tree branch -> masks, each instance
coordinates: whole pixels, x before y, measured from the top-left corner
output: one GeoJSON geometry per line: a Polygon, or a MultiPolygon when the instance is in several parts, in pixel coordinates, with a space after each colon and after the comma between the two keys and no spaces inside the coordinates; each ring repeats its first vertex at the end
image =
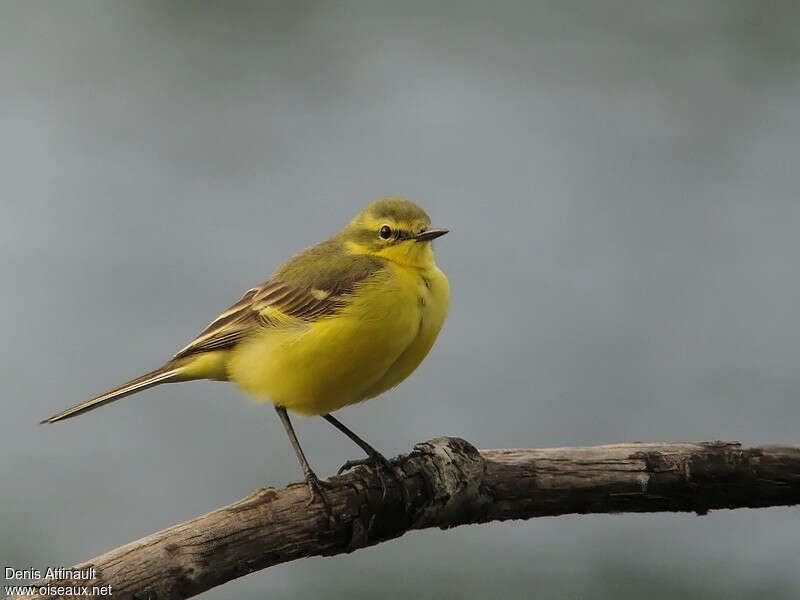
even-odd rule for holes
{"type": "MultiPolygon", "coordinates": [[[[334,510],[329,518],[319,501],[308,508],[306,484],[292,484],[284,489],[264,488],[233,504],[130,543],[74,567],[96,571],[89,580],[47,580],[33,585],[70,586],[110,586],[114,600],[143,599],[173,600],[186,598],[251,572],[304,557],[345,553],[398,537],[410,530],[575,513],[655,512],[662,511],[707,513],[711,509],[792,505],[800,503],[800,446],[766,446],[743,448],[736,442],[690,443],[637,443],[571,448],[479,450],[459,438],[440,438],[416,445],[414,451],[393,461],[406,493],[407,505],[397,483],[385,476],[385,492],[378,474],[365,468],[331,479],[336,486],[328,492],[334,510]]],[[[25,597],[54,598],[57,594],[25,597]]]]}

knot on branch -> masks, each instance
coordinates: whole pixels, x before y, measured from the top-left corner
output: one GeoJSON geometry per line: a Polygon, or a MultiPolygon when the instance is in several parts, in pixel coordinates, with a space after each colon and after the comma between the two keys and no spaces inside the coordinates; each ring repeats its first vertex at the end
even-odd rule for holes
{"type": "Polygon", "coordinates": [[[486,470],[486,462],[477,449],[464,439],[451,437],[442,437],[416,444],[412,453],[404,466],[404,471],[409,475],[419,474],[425,479],[427,490],[426,501],[414,515],[411,528],[416,529],[434,526],[444,529],[476,520],[484,512],[491,499],[484,485],[486,470]]]}

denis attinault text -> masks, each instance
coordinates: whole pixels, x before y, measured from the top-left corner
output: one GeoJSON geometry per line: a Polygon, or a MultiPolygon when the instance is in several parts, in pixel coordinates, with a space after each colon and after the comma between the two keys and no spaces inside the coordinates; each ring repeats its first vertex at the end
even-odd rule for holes
{"type": "Polygon", "coordinates": [[[5,595],[33,595],[84,596],[112,596],[112,585],[97,586],[81,585],[82,581],[96,578],[96,568],[92,567],[82,569],[59,567],[51,567],[44,570],[32,568],[28,569],[16,569],[12,567],[5,567],[4,574],[6,581],[50,579],[57,581],[51,582],[46,581],[39,584],[17,585],[5,586],[5,595]],[[58,584],[59,580],[71,580],[69,585],[58,584]]]}

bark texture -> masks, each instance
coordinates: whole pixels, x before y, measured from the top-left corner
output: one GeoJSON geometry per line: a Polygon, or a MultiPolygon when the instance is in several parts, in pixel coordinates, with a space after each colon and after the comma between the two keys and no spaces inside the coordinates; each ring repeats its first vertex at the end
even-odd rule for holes
{"type": "MultiPolygon", "coordinates": [[[[107,552],[75,567],[80,569],[95,568],[97,577],[88,581],[48,580],[33,585],[64,586],[111,586],[113,600],[175,600],[190,597],[225,582],[260,569],[304,557],[345,553],[398,537],[410,530],[575,513],[655,512],[662,511],[706,513],[713,509],[794,505],[800,503],[800,446],[764,446],[744,448],[737,442],[683,443],[635,443],[570,448],[478,450],[459,438],[440,438],[415,445],[413,453],[393,460],[406,497],[393,479],[385,476],[386,489],[377,473],[365,468],[329,480],[335,485],[327,492],[334,508],[330,517],[319,502],[307,507],[308,493],[305,483],[292,484],[285,489],[261,488],[240,501],[107,552]]],[[[51,594],[25,597],[44,598],[72,597],[51,594]]]]}

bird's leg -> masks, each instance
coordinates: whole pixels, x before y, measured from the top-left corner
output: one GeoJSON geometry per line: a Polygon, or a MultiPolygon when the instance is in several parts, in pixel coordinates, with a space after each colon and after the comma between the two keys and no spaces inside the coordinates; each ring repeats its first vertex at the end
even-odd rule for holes
{"type": "Polygon", "coordinates": [[[275,405],[275,409],[279,416],[288,435],[301,467],[305,475],[310,494],[310,498],[307,504],[309,506],[313,503],[316,495],[319,495],[328,513],[331,509],[331,505],[329,500],[323,490],[323,486],[331,487],[329,483],[320,480],[311,468],[300,446],[294,430],[285,407],[275,405]]]}
{"type": "Polygon", "coordinates": [[[333,416],[325,413],[322,417],[342,432],[364,451],[369,457],[365,459],[349,460],[344,463],[338,472],[340,474],[345,471],[358,466],[371,466],[376,467],[377,473],[383,487],[383,498],[385,499],[387,491],[386,484],[381,473],[381,467],[387,471],[397,484],[406,500],[406,492],[405,487],[395,471],[392,463],[379,452],[333,416]]]}

